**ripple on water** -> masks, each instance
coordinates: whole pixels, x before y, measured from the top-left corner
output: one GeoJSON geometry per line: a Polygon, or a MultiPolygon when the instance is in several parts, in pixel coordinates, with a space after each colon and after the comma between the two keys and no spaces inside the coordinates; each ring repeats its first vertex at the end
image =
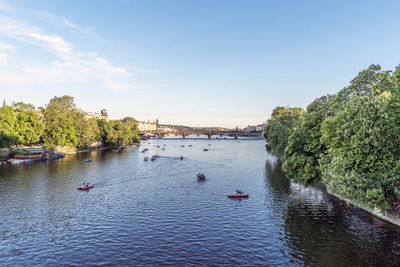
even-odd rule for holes
{"type": "Polygon", "coordinates": [[[399,265],[400,246],[398,230],[355,209],[347,208],[339,200],[329,197],[322,189],[308,188],[292,183],[285,178],[276,159],[265,152],[263,141],[242,141],[238,143],[233,140],[216,141],[202,140],[152,140],[150,145],[144,143],[141,148],[148,147],[150,152],[140,153],[140,149],[129,149],[118,153],[98,152],[85,155],[70,156],[58,162],[39,163],[23,166],[0,166],[0,265],[47,266],[69,265],[78,266],[85,264],[126,266],[155,266],[164,265],[207,266],[236,265],[255,266],[326,265],[330,266],[383,264],[389,266],[399,265]],[[237,188],[250,193],[250,198],[241,200],[226,198],[237,188]],[[88,192],[80,192],[76,190],[77,185],[90,180],[96,187],[88,192]],[[152,162],[144,162],[142,157],[155,154],[164,156],[152,162]],[[205,173],[207,180],[199,183],[195,175],[200,172],[205,173]],[[88,158],[94,160],[89,164],[83,164],[82,160],[88,158]],[[160,150],[166,142],[166,151],[160,150]],[[202,151],[205,147],[209,148],[208,152],[202,151]]]}

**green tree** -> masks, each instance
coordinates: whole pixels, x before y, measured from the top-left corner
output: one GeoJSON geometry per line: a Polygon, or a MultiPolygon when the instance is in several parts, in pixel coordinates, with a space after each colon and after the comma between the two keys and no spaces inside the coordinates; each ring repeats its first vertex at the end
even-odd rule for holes
{"type": "Polygon", "coordinates": [[[399,95],[395,96],[386,91],[377,96],[368,95],[361,97],[354,96],[346,104],[333,118],[326,119],[322,125],[322,134],[321,141],[328,147],[328,153],[321,158],[321,168],[323,181],[328,184],[335,191],[345,196],[359,200],[371,206],[378,206],[384,209],[388,207],[387,200],[393,200],[396,192],[400,187],[400,110],[399,95]]]}
{"type": "Polygon", "coordinates": [[[18,136],[18,144],[28,145],[35,144],[39,142],[41,137],[43,133],[44,127],[43,123],[41,122],[38,114],[32,111],[28,111],[22,108],[17,115],[17,122],[15,128],[16,133],[18,136]]]}
{"type": "Polygon", "coordinates": [[[271,117],[267,122],[264,132],[264,136],[267,142],[267,146],[269,151],[273,154],[280,158],[283,158],[285,148],[287,145],[289,136],[292,128],[300,118],[304,110],[301,108],[296,107],[294,108],[277,106],[272,112],[271,117]]]}
{"type": "Polygon", "coordinates": [[[140,137],[139,139],[140,133],[140,131],[138,127],[138,121],[131,117],[126,117],[121,121],[124,123],[128,125],[133,134],[133,140],[131,140],[135,143],[139,143],[140,141],[140,137]]]}
{"type": "Polygon", "coordinates": [[[44,146],[48,148],[53,148],[57,146],[68,147],[77,146],[78,142],[78,138],[76,136],[76,131],[74,127],[74,120],[76,113],[76,107],[74,102],[74,98],[69,96],[57,97],[51,99],[48,105],[46,105],[45,116],[45,129],[43,135],[44,146]]]}
{"type": "Polygon", "coordinates": [[[18,143],[18,137],[16,134],[15,130],[15,126],[17,122],[17,116],[13,108],[8,106],[7,106],[0,108],[0,147],[9,147],[18,143]]]}
{"type": "Polygon", "coordinates": [[[18,111],[35,111],[35,106],[33,104],[21,102],[13,102],[12,105],[13,108],[18,111]]]}
{"type": "Polygon", "coordinates": [[[321,126],[323,121],[328,117],[333,115],[333,113],[330,109],[330,102],[334,96],[326,95],[313,101],[307,108],[307,110],[296,125],[292,130],[284,153],[284,159],[283,170],[286,172],[287,176],[299,182],[309,183],[309,182],[320,179],[319,161],[321,154],[325,152],[326,150],[325,146],[321,144],[321,126]]]}
{"type": "Polygon", "coordinates": [[[97,121],[101,139],[104,145],[108,147],[113,146],[115,146],[117,141],[117,136],[116,132],[114,128],[114,123],[111,121],[107,121],[103,119],[101,119],[97,121]]]}
{"type": "Polygon", "coordinates": [[[90,147],[92,143],[97,141],[100,140],[100,133],[99,128],[97,122],[97,120],[93,118],[89,119],[86,118],[83,112],[75,111],[76,112],[72,113],[74,119],[73,120],[73,124],[78,142],[77,148],[82,149],[86,149],[90,147]]]}

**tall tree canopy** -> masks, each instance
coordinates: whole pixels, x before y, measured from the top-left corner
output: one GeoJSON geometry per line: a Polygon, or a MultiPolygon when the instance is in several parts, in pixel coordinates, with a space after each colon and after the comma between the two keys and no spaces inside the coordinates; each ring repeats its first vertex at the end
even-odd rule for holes
{"type": "Polygon", "coordinates": [[[268,143],[268,149],[274,154],[280,158],[283,158],[284,150],[287,145],[289,135],[291,129],[300,118],[301,114],[305,111],[301,108],[297,107],[292,108],[288,107],[284,107],[278,106],[272,111],[271,118],[267,122],[264,132],[264,136],[268,143]]]}
{"type": "Polygon", "coordinates": [[[14,145],[18,143],[18,137],[15,131],[15,129],[17,121],[17,116],[13,108],[8,106],[7,106],[0,108],[0,147],[8,147],[12,145],[14,145]]]}
{"type": "MultiPolygon", "coordinates": [[[[322,181],[333,191],[347,198],[351,198],[373,207],[379,207],[384,211],[395,198],[400,199],[400,67],[396,68],[395,72],[383,71],[379,65],[373,65],[362,71],[351,81],[349,86],[345,87],[334,96],[328,96],[317,99],[310,105],[300,119],[287,129],[289,137],[284,149],[283,168],[289,177],[295,180],[307,183],[311,181],[322,181]]],[[[273,153],[280,156],[286,135],[283,121],[271,119],[267,126],[265,135],[273,153]]],[[[277,107],[272,117],[284,117],[285,111],[282,107],[277,107]]]]}

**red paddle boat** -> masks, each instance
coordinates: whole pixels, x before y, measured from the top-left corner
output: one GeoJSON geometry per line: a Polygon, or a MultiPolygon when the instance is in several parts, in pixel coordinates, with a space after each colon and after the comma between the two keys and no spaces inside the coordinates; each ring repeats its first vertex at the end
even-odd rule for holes
{"type": "Polygon", "coordinates": [[[236,194],[232,194],[228,195],[228,198],[248,198],[249,196],[250,195],[239,190],[236,190],[236,194]]]}
{"type": "Polygon", "coordinates": [[[80,187],[76,189],[78,190],[87,191],[92,188],[95,187],[89,183],[85,184],[80,187]]]}

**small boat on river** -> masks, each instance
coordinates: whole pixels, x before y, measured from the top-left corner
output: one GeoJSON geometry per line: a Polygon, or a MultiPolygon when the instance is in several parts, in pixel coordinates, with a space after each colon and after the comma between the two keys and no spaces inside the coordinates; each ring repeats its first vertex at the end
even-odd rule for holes
{"type": "Polygon", "coordinates": [[[86,162],[89,163],[93,161],[90,159],[87,159],[83,160],[83,162],[86,162]]]}
{"type": "Polygon", "coordinates": [[[8,161],[10,162],[10,163],[14,165],[27,163],[30,161],[27,159],[12,159],[8,161]]]}
{"type": "Polygon", "coordinates": [[[197,177],[199,181],[204,181],[206,178],[204,174],[203,173],[199,173],[198,172],[197,177]]]}
{"type": "Polygon", "coordinates": [[[239,190],[238,191],[237,189],[235,194],[232,194],[228,195],[228,198],[248,198],[249,196],[250,195],[239,190]]]}
{"type": "Polygon", "coordinates": [[[149,159],[150,158],[146,157],[145,156],[144,161],[148,161],[149,159]]]}
{"type": "Polygon", "coordinates": [[[203,151],[207,151],[209,150],[205,148],[204,150],[203,148],[203,151]]]}
{"type": "Polygon", "coordinates": [[[93,188],[94,186],[89,183],[85,184],[80,187],[76,189],[78,190],[83,191],[88,191],[88,190],[93,188]]]}

